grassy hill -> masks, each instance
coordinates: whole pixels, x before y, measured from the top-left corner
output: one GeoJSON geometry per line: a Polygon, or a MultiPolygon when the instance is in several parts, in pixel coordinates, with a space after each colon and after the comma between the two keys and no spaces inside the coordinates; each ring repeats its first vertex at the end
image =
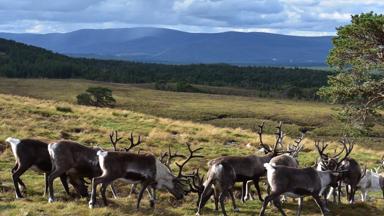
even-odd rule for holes
{"type": "MultiPolygon", "coordinates": [[[[332,117],[338,107],[318,102],[301,101],[277,99],[210,94],[161,91],[145,88],[137,84],[119,84],[79,80],[24,79],[14,79],[0,78],[0,93],[28,96],[44,99],[50,99],[75,103],[76,97],[80,93],[85,91],[89,86],[103,86],[112,89],[117,101],[117,107],[121,109],[125,109],[162,117],[206,123],[221,127],[243,128],[250,129],[254,128],[258,123],[264,120],[268,123],[274,124],[279,121],[283,121],[289,135],[296,136],[299,128],[304,127],[311,129],[308,136],[315,137],[338,137],[344,132],[343,126],[332,117]]],[[[373,146],[384,142],[384,126],[376,125],[368,136],[361,139],[373,146]]],[[[271,133],[275,129],[268,126],[267,131],[271,133]]]]}
{"type": "MultiPolygon", "coordinates": [[[[203,153],[206,157],[202,160],[194,161],[190,167],[206,167],[207,160],[221,155],[241,155],[254,153],[258,142],[257,135],[249,130],[228,128],[218,128],[210,125],[162,118],[121,109],[105,109],[80,106],[66,102],[38,99],[0,94],[0,141],[9,136],[22,137],[33,137],[51,141],[59,139],[64,131],[72,139],[88,145],[99,146],[109,149],[108,132],[113,129],[121,131],[122,136],[127,136],[130,131],[143,135],[145,139],[143,150],[158,154],[170,144],[175,149],[185,153],[184,143],[188,141],[195,147],[204,147],[203,153]],[[66,106],[67,112],[57,111],[66,106]],[[228,141],[235,141],[235,144],[227,145],[228,141]],[[251,148],[246,147],[250,142],[251,148]]],[[[73,200],[67,197],[57,181],[55,185],[59,202],[48,204],[46,198],[42,197],[43,191],[43,176],[29,170],[23,177],[28,188],[27,198],[14,201],[14,193],[11,181],[10,169],[13,165],[14,159],[8,146],[0,156],[0,180],[2,192],[0,194],[0,215],[120,215],[124,214],[137,215],[194,215],[194,206],[190,203],[195,203],[196,197],[191,195],[171,208],[169,201],[169,195],[165,193],[160,194],[159,204],[156,210],[150,210],[146,196],[142,204],[142,209],[138,212],[134,210],[135,199],[125,196],[128,190],[127,186],[118,187],[121,198],[112,201],[112,205],[107,208],[103,207],[89,210],[85,199],[73,200]]],[[[379,193],[374,201],[363,204],[359,203],[353,206],[344,204],[339,207],[330,206],[334,215],[383,215],[384,203],[379,193]]],[[[375,149],[366,149],[371,146],[358,142],[352,156],[372,167],[384,152],[384,146],[379,146],[375,149]]],[[[313,151],[313,140],[305,138],[305,153],[300,155],[300,162],[302,166],[311,166],[316,155],[313,151]]],[[[259,212],[260,206],[260,201],[250,201],[244,204],[238,202],[241,212],[235,214],[231,212],[229,203],[227,207],[231,215],[248,215],[259,212]]],[[[313,200],[309,199],[304,204],[304,215],[318,215],[319,212],[313,200]]],[[[288,214],[293,214],[296,206],[292,201],[284,205],[288,214]]],[[[204,215],[213,215],[212,203],[209,203],[208,208],[203,211],[204,215]]],[[[275,209],[268,208],[268,214],[273,215],[278,214],[275,209]]],[[[267,136],[266,142],[272,142],[273,136],[267,136]]],[[[126,145],[128,140],[124,139],[121,145],[126,145]]]]}

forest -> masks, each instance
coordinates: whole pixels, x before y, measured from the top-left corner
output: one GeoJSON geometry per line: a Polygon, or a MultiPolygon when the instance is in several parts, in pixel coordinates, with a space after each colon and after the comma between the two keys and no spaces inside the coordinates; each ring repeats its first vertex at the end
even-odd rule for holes
{"type": "Polygon", "coordinates": [[[181,65],[171,65],[151,63],[144,63],[110,60],[104,60],[80,58],[74,58],[59,54],[40,48],[23,44],[8,40],[0,39],[0,76],[12,78],[57,78],[62,79],[77,78],[101,81],[121,83],[181,83],[217,86],[234,87],[267,91],[278,91],[280,95],[288,98],[309,99],[317,99],[316,92],[320,87],[325,85],[330,71],[301,68],[267,67],[245,66],[239,66],[223,64],[203,64],[181,65]]]}

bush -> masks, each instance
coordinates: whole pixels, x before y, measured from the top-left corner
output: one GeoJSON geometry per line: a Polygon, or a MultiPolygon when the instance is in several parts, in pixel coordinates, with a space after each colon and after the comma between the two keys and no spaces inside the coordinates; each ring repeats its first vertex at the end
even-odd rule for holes
{"type": "Polygon", "coordinates": [[[117,101],[113,98],[112,94],[112,90],[107,88],[101,87],[89,87],[86,91],[85,93],[82,93],[77,96],[77,103],[81,105],[93,106],[100,107],[114,107],[117,101]]]}
{"type": "Polygon", "coordinates": [[[56,110],[60,112],[65,112],[65,113],[69,112],[73,112],[71,108],[72,107],[58,106],[57,105],[56,110]]]}

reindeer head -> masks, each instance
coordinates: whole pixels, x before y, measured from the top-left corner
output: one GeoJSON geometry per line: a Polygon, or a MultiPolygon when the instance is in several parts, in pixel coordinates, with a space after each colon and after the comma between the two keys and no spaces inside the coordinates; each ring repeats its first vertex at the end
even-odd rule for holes
{"type": "Polygon", "coordinates": [[[324,170],[331,170],[335,171],[341,168],[344,162],[344,161],[349,155],[352,151],[353,147],[353,143],[346,137],[344,136],[339,142],[343,145],[343,149],[338,153],[336,153],[332,156],[330,156],[324,152],[328,146],[328,144],[325,144],[324,141],[320,143],[320,141],[315,141],[315,146],[317,150],[320,157],[320,163],[319,163],[323,169],[324,170]],[[340,157],[343,153],[344,152],[346,153],[344,155],[341,159],[340,157]]]}
{"type": "Polygon", "coordinates": [[[161,154],[159,161],[161,161],[163,166],[167,167],[167,171],[168,170],[171,177],[165,184],[166,189],[178,199],[181,198],[192,190],[190,182],[195,180],[193,175],[183,175],[183,169],[188,162],[193,158],[200,158],[204,156],[194,154],[203,148],[192,149],[190,144],[188,142],[186,145],[188,149],[189,153],[189,157],[176,153],[178,152],[172,153],[170,146],[167,152],[161,154]],[[170,166],[171,160],[178,157],[185,160],[181,163],[175,163],[178,168],[178,172],[177,176],[172,174],[172,170],[170,166]]]}
{"type": "MultiPolygon", "coordinates": [[[[265,144],[264,145],[262,134],[263,136],[265,122],[263,120],[262,124],[258,125],[259,129],[258,133],[259,137],[260,145],[259,149],[265,153],[263,154],[272,154],[273,156],[277,155],[277,151],[276,150],[278,145],[280,141],[280,138],[278,137],[274,146],[272,150],[269,145],[265,144]]],[[[277,133],[278,135],[282,135],[281,131],[278,131],[277,133]]],[[[278,128],[281,130],[281,121],[278,128]]]]}

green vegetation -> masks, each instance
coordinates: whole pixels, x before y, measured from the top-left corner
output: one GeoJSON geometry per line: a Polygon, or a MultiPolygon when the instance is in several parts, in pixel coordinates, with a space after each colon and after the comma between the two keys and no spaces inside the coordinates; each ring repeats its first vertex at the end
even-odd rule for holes
{"type": "MultiPolygon", "coordinates": [[[[293,87],[300,88],[301,92],[299,98],[312,100],[317,98],[315,92],[326,83],[328,71],[307,69],[268,67],[251,67],[247,66],[241,67],[222,64],[208,65],[201,64],[187,65],[171,65],[140,63],[109,60],[101,60],[78,58],[73,58],[53,53],[43,49],[14,42],[8,40],[0,39],[0,76],[18,78],[58,78],[62,79],[77,78],[109,82],[122,83],[153,83],[161,81],[166,83],[195,84],[216,86],[237,87],[249,89],[255,89],[267,92],[273,91],[277,92],[279,96],[284,97],[286,91],[293,87]]],[[[184,85],[182,92],[186,90],[184,85]]],[[[190,86],[187,91],[191,90],[190,86]]]]}
{"type": "MultiPolygon", "coordinates": [[[[242,155],[254,153],[258,143],[257,135],[249,130],[226,128],[218,128],[210,125],[193,123],[188,121],[178,121],[141,114],[130,111],[117,109],[85,107],[62,102],[47,100],[41,100],[0,94],[0,141],[9,136],[22,137],[33,137],[48,141],[58,140],[63,132],[68,133],[71,139],[78,141],[87,145],[98,146],[111,149],[108,135],[111,130],[119,130],[122,137],[128,137],[131,130],[145,137],[145,141],[142,148],[157,155],[171,144],[174,149],[180,152],[187,152],[184,145],[187,141],[192,143],[193,147],[203,147],[204,159],[192,163],[189,169],[200,167],[205,170],[207,161],[219,155],[242,155]],[[57,107],[71,107],[72,111],[68,113],[57,111],[57,107]],[[225,145],[229,141],[234,141],[233,145],[225,145]],[[249,142],[251,147],[246,147],[249,142]]],[[[135,197],[127,198],[128,186],[123,183],[119,183],[118,191],[120,198],[116,200],[111,199],[111,205],[107,207],[98,207],[92,210],[88,209],[87,200],[83,199],[77,200],[67,196],[58,181],[54,182],[59,202],[49,204],[46,197],[43,197],[44,177],[32,171],[26,172],[22,178],[27,186],[27,198],[15,201],[13,187],[9,170],[14,164],[14,159],[9,147],[0,155],[0,180],[2,192],[0,194],[0,215],[96,215],[121,215],[126,214],[138,216],[147,215],[193,215],[196,196],[192,195],[180,202],[171,201],[170,195],[166,193],[160,193],[156,210],[149,209],[148,199],[145,195],[141,210],[137,211],[134,209],[135,197]],[[171,209],[170,202],[174,203],[171,209]]],[[[353,206],[346,204],[339,206],[331,205],[331,210],[334,215],[383,215],[384,201],[378,197],[382,196],[378,193],[373,195],[375,200],[364,204],[358,203],[353,206]]],[[[383,145],[371,146],[363,142],[358,142],[352,155],[370,168],[374,166],[384,151],[383,145]]],[[[304,153],[300,155],[300,165],[307,166],[312,165],[316,154],[313,150],[313,140],[306,138],[304,142],[305,146],[304,153]]],[[[249,201],[244,204],[238,201],[241,213],[228,212],[232,215],[238,216],[255,214],[259,211],[261,203],[257,201],[249,201]]],[[[303,215],[319,215],[319,209],[311,199],[305,199],[303,215]]],[[[290,201],[283,205],[289,215],[294,213],[296,209],[295,201],[290,201]]],[[[213,210],[213,203],[209,202],[208,206],[204,209],[203,214],[209,216],[215,214],[213,210]]],[[[265,136],[265,143],[273,143],[274,135],[265,136]]],[[[266,214],[273,215],[278,214],[277,210],[270,207],[266,214]]],[[[121,146],[128,145],[129,141],[125,138],[121,142],[121,146]]],[[[274,127],[275,123],[268,122],[268,127],[274,127]]],[[[288,136],[286,142],[293,142],[288,136]]]]}
{"type": "MultiPolygon", "coordinates": [[[[12,79],[0,78],[0,93],[11,94],[76,103],[76,96],[90,87],[97,86],[108,88],[112,90],[117,101],[116,108],[125,109],[156,116],[205,123],[221,127],[252,129],[261,121],[265,121],[271,125],[266,128],[267,132],[271,133],[275,130],[273,126],[277,121],[283,121],[288,135],[297,136],[299,129],[304,127],[310,129],[307,136],[314,137],[323,137],[337,139],[346,131],[345,126],[332,117],[336,114],[337,106],[316,102],[269,99],[263,98],[219,95],[165,91],[159,91],[141,87],[142,85],[104,83],[91,81],[77,80],[22,79],[12,79]]],[[[376,124],[369,133],[359,138],[369,145],[373,148],[384,143],[384,126],[376,124]]]]}
{"type": "Polygon", "coordinates": [[[384,28],[384,15],[378,15],[371,12],[352,16],[351,24],[338,28],[337,35],[333,40],[334,46],[328,58],[329,65],[338,70],[338,73],[330,78],[328,82],[329,86],[321,89],[320,94],[335,103],[343,104],[343,108],[338,117],[349,125],[351,125],[355,128],[360,129],[366,129],[374,126],[374,123],[383,123],[384,119],[380,112],[384,109],[384,46],[383,42],[384,28]]]}
{"type": "Polygon", "coordinates": [[[86,91],[85,93],[82,93],[76,96],[78,104],[83,105],[93,106],[100,107],[114,107],[117,101],[113,98],[112,94],[112,90],[104,87],[89,87],[86,91]]]}

